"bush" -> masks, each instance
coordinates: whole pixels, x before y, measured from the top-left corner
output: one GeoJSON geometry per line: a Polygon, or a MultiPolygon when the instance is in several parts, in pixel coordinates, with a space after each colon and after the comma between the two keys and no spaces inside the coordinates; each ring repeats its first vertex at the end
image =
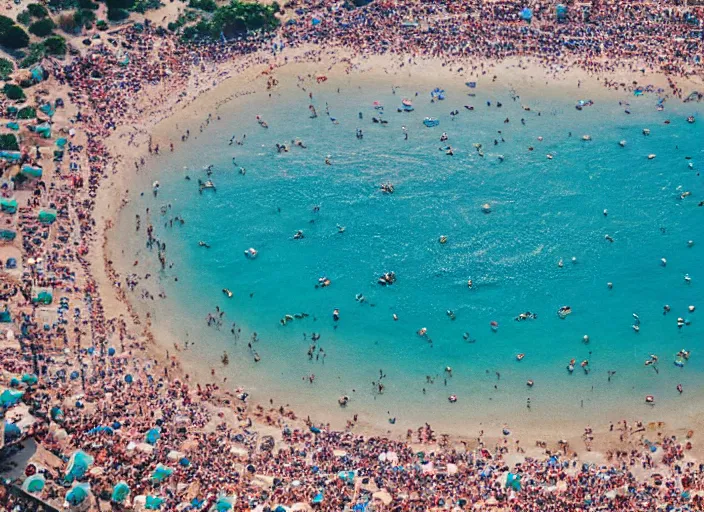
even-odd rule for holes
{"type": "Polygon", "coordinates": [[[96,28],[101,31],[104,31],[108,29],[109,27],[106,21],[104,20],[98,20],[96,23],[96,28]]]}
{"type": "Polygon", "coordinates": [[[0,58],[0,79],[7,80],[12,72],[14,71],[14,64],[9,60],[4,58],[0,58]]]}
{"type": "Polygon", "coordinates": [[[43,37],[47,36],[52,33],[52,32],[55,27],[55,25],[51,18],[44,18],[40,20],[35,22],[29,26],[29,32],[39,37],[43,37]]]}
{"type": "Polygon", "coordinates": [[[22,28],[16,25],[12,25],[4,31],[0,31],[0,44],[11,49],[17,49],[27,47],[29,43],[29,36],[22,28]]]}
{"type": "Polygon", "coordinates": [[[29,54],[24,57],[20,63],[20,68],[28,68],[37,63],[41,61],[45,54],[45,49],[43,43],[35,43],[30,45],[29,50],[29,54]]]}
{"type": "Polygon", "coordinates": [[[106,0],[106,4],[109,10],[118,9],[130,9],[135,5],[135,0],[106,0]]]}
{"type": "Polygon", "coordinates": [[[99,5],[91,0],[78,0],[78,5],[81,9],[85,9],[96,10],[99,8],[99,5]]]}
{"type": "Polygon", "coordinates": [[[21,100],[25,99],[25,95],[23,89],[17,85],[13,84],[5,84],[3,88],[3,92],[7,97],[8,99],[15,100],[21,100]]]}
{"type": "Polygon", "coordinates": [[[18,114],[17,115],[18,119],[32,119],[36,118],[36,111],[33,107],[29,106],[26,106],[19,110],[18,114]]]}
{"type": "Polygon", "coordinates": [[[16,24],[15,23],[11,18],[1,15],[0,16],[0,33],[4,33],[5,32],[11,27],[16,24]]]}
{"type": "Polygon", "coordinates": [[[77,5],[77,0],[49,0],[49,6],[53,9],[57,11],[68,10],[75,8],[77,5]]]}
{"type": "Polygon", "coordinates": [[[202,10],[208,12],[213,12],[218,8],[214,0],[190,0],[189,7],[202,10]]]}
{"type": "Polygon", "coordinates": [[[116,22],[117,21],[121,21],[129,17],[129,13],[127,10],[120,8],[116,8],[114,9],[108,9],[107,16],[108,20],[116,22]]]}
{"type": "Polygon", "coordinates": [[[48,11],[44,6],[40,4],[32,3],[27,6],[27,10],[33,18],[43,18],[48,17],[48,11]]]}
{"type": "Polygon", "coordinates": [[[67,46],[66,41],[63,37],[56,35],[57,36],[52,36],[46,39],[43,44],[47,54],[58,56],[64,56],[67,51],[67,46]]]}
{"type": "Polygon", "coordinates": [[[8,134],[0,134],[0,150],[17,151],[19,150],[19,145],[15,134],[10,133],[8,134]]]}
{"type": "Polygon", "coordinates": [[[23,11],[17,15],[17,22],[23,25],[29,25],[29,22],[30,24],[32,18],[29,12],[30,11],[24,10],[26,11],[23,11]]]}

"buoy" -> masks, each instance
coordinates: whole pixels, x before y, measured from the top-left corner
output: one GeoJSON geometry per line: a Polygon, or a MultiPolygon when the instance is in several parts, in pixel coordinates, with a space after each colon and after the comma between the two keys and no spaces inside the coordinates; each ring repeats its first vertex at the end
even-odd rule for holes
{"type": "Polygon", "coordinates": [[[646,403],[654,403],[654,396],[651,395],[647,395],[645,398],[646,403]]]}

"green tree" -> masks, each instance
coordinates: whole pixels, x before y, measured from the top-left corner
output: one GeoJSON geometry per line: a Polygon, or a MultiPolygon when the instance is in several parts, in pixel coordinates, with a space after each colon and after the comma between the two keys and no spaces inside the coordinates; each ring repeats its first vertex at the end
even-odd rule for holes
{"type": "Polygon", "coordinates": [[[29,25],[32,19],[31,15],[30,15],[29,11],[26,10],[21,12],[17,15],[17,22],[23,25],[29,25]]]}
{"type": "Polygon", "coordinates": [[[17,85],[13,84],[5,84],[3,88],[3,92],[7,97],[8,99],[15,100],[21,100],[25,99],[25,95],[23,89],[17,85]]]}
{"type": "Polygon", "coordinates": [[[60,36],[56,35],[47,38],[43,43],[47,54],[58,56],[64,56],[67,51],[67,47],[66,40],[60,36]]]}
{"type": "Polygon", "coordinates": [[[120,8],[109,8],[107,12],[107,16],[108,20],[113,21],[121,21],[129,17],[129,13],[127,10],[120,8]]]}
{"type": "Polygon", "coordinates": [[[32,119],[36,118],[36,111],[33,107],[29,106],[26,106],[19,110],[18,114],[17,115],[18,119],[32,119]]]}
{"type": "Polygon", "coordinates": [[[17,49],[27,47],[29,43],[29,36],[22,28],[16,25],[12,25],[4,31],[0,31],[0,44],[11,49],[17,49]]]}
{"type": "Polygon", "coordinates": [[[0,135],[0,150],[19,151],[19,145],[15,134],[9,134],[4,134],[0,135]]]}
{"type": "Polygon", "coordinates": [[[243,35],[249,31],[256,31],[261,29],[270,30],[276,27],[279,22],[275,16],[275,12],[273,6],[267,6],[256,3],[245,3],[233,0],[230,4],[219,8],[212,17],[211,36],[217,38],[221,32],[227,37],[231,37],[243,35]]]}
{"type": "Polygon", "coordinates": [[[4,58],[0,58],[0,79],[7,80],[12,72],[14,71],[14,64],[9,60],[4,58]]]}
{"type": "Polygon", "coordinates": [[[29,32],[39,37],[43,37],[47,36],[52,33],[52,32],[55,27],[55,25],[52,19],[47,17],[39,20],[33,23],[29,27],[29,32]]]}
{"type": "Polygon", "coordinates": [[[27,10],[33,18],[43,18],[48,17],[48,13],[47,9],[42,4],[32,3],[27,6],[27,10]]]}

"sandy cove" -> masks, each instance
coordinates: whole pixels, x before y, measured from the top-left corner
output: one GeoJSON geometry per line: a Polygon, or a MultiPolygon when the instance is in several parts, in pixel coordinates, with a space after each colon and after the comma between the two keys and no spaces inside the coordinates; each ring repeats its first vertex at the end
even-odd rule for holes
{"type": "MultiPolygon", "coordinates": [[[[611,93],[594,77],[580,68],[549,70],[529,59],[515,59],[485,68],[488,72],[482,76],[481,71],[457,73],[457,68],[469,69],[470,63],[455,63],[451,68],[436,60],[425,60],[411,67],[400,67],[403,59],[390,60],[384,57],[359,58],[336,50],[325,52],[298,49],[273,58],[269,55],[248,57],[244,62],[255,62],[251,66],[237,62],[220,65],[209,64],[197,75],[149,88],[136,108],[138,112],[130,124],[121,125],[106,141],[114,158],[111,169],[100,187],[94,216],[100,236],[93,241],[89,257],[92,272],[106,311],[113,317],[122,317],[128,321],[128,328],[147,343],[142,344],[148,356],[167,364],[175,363],[182,374],[187,370],[199,383],[213,382],[208,373],[183,363],[172,349],[168,362],[164,353],[180,342],[164,338],[163,333],[152,332],[150,318],[142,318],[128,300],[123,290],[113,285],[116,278],[108,241],[115,216],[124,203],[131,176],[135,173],[134,162],[144,158],[158,159],[147,152],[148,140],[160,145],[164,154],[171,143],[179,145],[181,136],[188,127],[193,134],[209,113],[217,115],[220,108],[242,95],[264,92],[267,76],[275,76],[279,81],[294,80],[299,76],[324,74],[331,77],[343,77],[352,73],[360,81],[393,77],[394,83],[402,84],[407,81],[417,85],[431,85],[481,77],[486,83],[491,75],[498,75],[497,85],[516,87],[523,94],[547,81],[566,92],[576,92],[575,84],[579,79],[583,84],[580,93],[597,98],[611,93]],[[507,82],[501,77],[505,74],[511,77],[507,82]],[[235,74],[245,66],[246,71],[235,74]]],[[[530,455],[539,456],[543,449],[534,445],[536,439],[547,440],[555,447],[557,439],[565,439],[584,456],[581,432],[574,426],[551,425],[550,433],[543,428],[515,428],[515,437],[521,440],[530,455]]],[[[588,461],[603,462],[605,452],[623,446],[619,432],[608,433],[608,425],[596,425],[588,461]]],[[[666,88],[667,82],[663,75],[624,71],[608,78],[624,85],[624,89],[633,88],[633,80],[639,79],[639,84],[666,88]]],[[[358,433],[391,435],[402,439],[403,433],[360,421],[353,430],[358,433]]],[[[652,436],[672,431],[666,425],[651,424],[644,431],[652,436]]],[[[321,405],[319,412],[311,417],[313,421],[328,421],[323,412],[334,405],[321,405]]],[[[499,442],[500,436],[489,432],[484,439],[485,443],[499,442]]],[[[471,435],[455,439],[476,446],[476,438],[471,435]]],[[[682,437],[689,428],[682,426],[673,432],[682,437]]],[[[628,436],[627,445],[633,443],[638,436],[628,436]]],[[[692,81],[686,87],[697,88],[697,81],[692,81]]],[[[699,449],[695,448],[694,456],[700,456],[699,449]]]]}

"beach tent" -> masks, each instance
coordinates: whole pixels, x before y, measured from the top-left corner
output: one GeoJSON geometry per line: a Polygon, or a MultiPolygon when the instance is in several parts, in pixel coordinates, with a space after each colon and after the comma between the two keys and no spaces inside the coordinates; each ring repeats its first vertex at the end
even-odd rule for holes
{"type": "Polygon", "coordinates": [[[161,498],[156,496],[151,496],[151,495],[146,497],[145,508],[149,510],[157,510],[160,508],[164,501],[165,500],[161,498]]]}
{"type": "Polygon", "coordinates": [[[508,472],[506,482],[506,487],[512,489],[516,491],[520,491],[521,487],[521,476],[508,472]]]}
{"type": "Polygon", "coordinates": [[[31,77],[33,82],[37,83],[41,82],[44,78],[45,72],[42,66],[38,65],[30,69],[31,77]]]}
{"type": "Polygon", "coordinates": [[[34,374],[23,374],[21,380],[21,381],[29,386],[35,385],[38,381],[38,377],[34,374]]]}
{"type": "Polygon", "coordinates": [[[159,440],[160,436],[160,429],[158,428],[152,428],[147,432],[146,437],[146,442],[151,445],[155,445],[158,440],[159,440]]]}
{"type": "Polygon", "coordinates": [[[85,475],[90,467],[94,462],[94,458],[81,450],[78,450],[73,453],[68,462],[67,471],[65,477],[66,481],[71,482],[85,475]]]}
{"type": "Polygon", "coordinates": [[[0,394],[0,407],[9,407],[19,402],[22,397],[24,393],[23,391],[7,389],[0,394]]]}
{"type": "Polygon", "coordinates": [[[527,7],[523,8],[520,14],[521,19],[525,21],[530,23],[531,22],[533,13],[531,9],[527,7]]]}
{"type": "Polygon", "coordinates": [[[57,214],[55,210],[49,209],[45,210],[41,209],[38,215],[38,219],[41,223],[46,224],[52,224],[56,219],[57,214]]]}
{"type": "Polygon", "coordinates": [[[42,168],[26,164],[22,166],[21,171],[22,175],[28,178],[41,178],[43,173],[42,168]]]}
{"type": "Polygon", "coordinates": [[[12,321],[11,313],[8,307],[6,306],[4,310],[0,312],[0,323],[11,323],[12,321]]]}
{"type": "Polygon", "coordinates": [[[68,141],[66,140],[68,139],[61,137],[63,138],[58,138],[55,142],[56,145],[60,148],[64,148],[68,141]]]}
{"type": "Polygon", "coordinates": [[[50,117],[53,117],[55,111],[51,105],[52,104],[46,103],[39,106],[39,110],[45,114],[50,117]]]}
{"type": "Polygon", "coordinates": [[[22,484],[22,488],[25,492],[32,493],[38,492],[42,491],[45,486],[46,482],[45,477],[40,474],[35,474],[26,478],[22,484]]]}
{"type": "Polygon", "coordinates": [[[10,122],[6,124],[6,127],[12,130],[17,131],[21,128],[17,122],[10,122]]]}
{"type": "Polygon", "coordinates": [[[218,498],[213,509],[218,512],[225,512],[232,509],[235,502],[235,498],[223,495],[218,497],[218,498]]]}
{"type": "Polygon", "coordinates": [[[2,229],[4,230],[0,230],[0,241],[13,241],[16,237],[16,232],[12,230],[8,230],[2,229]]]}
{"type": "Polygon", "coordinates": [[[0,209],[5,212],[10,213],[15,213],[17,210],[18,204],[15,198],[0,198],[0,209]]]}
{"type": "Polygon", "coordinates": [[[8,160],[13,162],[21,160],[22,156],[20,152],[18,151],[14,151],[0,150],[0,159],[8,160]]]}
{"type": "Polygon", "coordinates": [[[116,503],[122,503],[126,499],[130,492],[130,488],[124,481],[120,481],[114,488],[112,493],[111,500],[116,503]]]}
{"type": "Polygon", "coordinates": [[[51,136],[51,126],[47,123],[43,123],[34,127],[34,131],[42,137],[45,138],[50,138],[51,136]]]}
{"type": "Polygon", "coordinates": [[[48,305],[52,303],[53,299],[52,293],[47,289],[41,288],[34,290],[31,298],[31,302],[35,304],[40,303],[38,304],[48,305]]]}
{"type": "Polygon", "coordinates": [[[12,423],[5,421],[4,424],[4,429],[3,440],[6,444],[10,442],[21,437],[22,433],[21,428],[14,423],[12,423]]]}
{"type": "Polygon", "coordinates": [[[70,505],[75,506],[82,504],[88,497],[90,492],[90,486],[87,482],[74,485],[71,489],[66,496],[66,500],[70,505]]]}
{"type": "Polygon", "coordinates": [[[166,479],[173,473],[173,469],[170,468],[159,463],[150,477],[151,481],[155,483],[161,483],[166,479]]]}
{"type": "Polygon", "coordinates": [[[563,21],[566,19],[568,10],[567,6],[563,4],[558,4],[556,7],[556,17],[558,21],[563,21]]]}

